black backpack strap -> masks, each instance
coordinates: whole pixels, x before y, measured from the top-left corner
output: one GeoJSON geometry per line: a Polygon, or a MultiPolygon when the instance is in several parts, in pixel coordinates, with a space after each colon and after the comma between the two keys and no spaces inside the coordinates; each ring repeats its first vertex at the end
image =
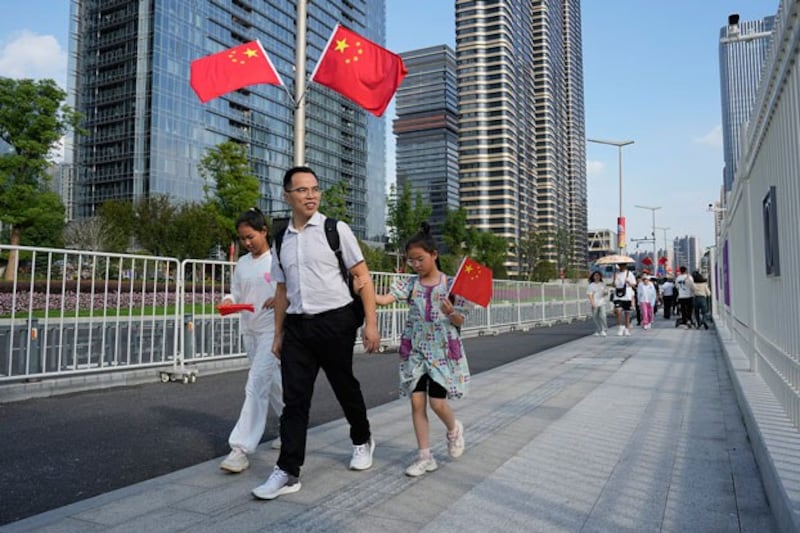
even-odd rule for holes
{"type": "Polygon", "coordinates": [[[335,253],[339,266],[342,277],[346,284],[348,283],[349,275],[348,270],[344,264],[342,252],[340,245],[340,238],[337,226],[338,220],[328,217],[324,220],[324,226],[326,238],[331,249],[335,253]]]}

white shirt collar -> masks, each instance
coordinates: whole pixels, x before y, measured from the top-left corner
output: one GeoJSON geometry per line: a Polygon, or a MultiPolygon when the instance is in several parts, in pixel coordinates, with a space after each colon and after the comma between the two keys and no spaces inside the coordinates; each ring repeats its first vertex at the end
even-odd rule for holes
{"type": "MultiPolygon", "coordinates": [[[[320,225],[323,220],[323,216],[318,210],[306,223],[304,227],[309,225],[314,226],[320,225]]],[[[288,226],[288,230],[298,234],[298,230],[295,227],[293,223],[293,217],[290,217],[289,225],[288,226]]]]}

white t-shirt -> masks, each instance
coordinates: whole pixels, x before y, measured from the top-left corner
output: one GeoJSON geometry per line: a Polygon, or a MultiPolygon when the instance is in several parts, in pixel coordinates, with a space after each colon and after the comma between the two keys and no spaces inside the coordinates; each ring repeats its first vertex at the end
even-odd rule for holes
{"type": "Polygon", "coordinates": [[[614,295],[614,300],[631,301],[634,295],[634,290],[632,286],[635,286],[636,280],[632,272],[628,271],[623,272],[621,271],[614,274],[613,283],[614,288],[621,288],[625,287],[625,296],[620,296],[614,295]]]}
{"type": "Polygon", "coordinates": [[[271,276],[272,256],[269,250],[256,259],[249,253],[239,259],[234,270],[231,283],[231,292],[223,299],[238,303],[254,304],[255,312],[241,311],[240,316],[240,324],[242,333],[255,334],[265,334],[274,333],[274,313],[272,309],[266,309],[262,307],[265,301],[274,295],[276,285],[271,276]]]}
{"type": "Polygon", "coordinates": [[[672,296],[674,291],[675,286],[673,282],[670,280],[666,280],[661,287],[662,294],[665,296],[672,296]]]}
{"type": "Polygon", "coordinates": [[[692,278],[687,274],[682,274],[677,277],[675,282],[678,290],[678,299],[690,298],[694,296],[694,284],[692,278]]]}
{"type": "Polygon", "coordinates": [[[604,305],[606,301],[607,288],[605,284],[601,282],[591,282],[588,287],[587,296],[593,294],[594,306],[597,307],[604,305]]]}

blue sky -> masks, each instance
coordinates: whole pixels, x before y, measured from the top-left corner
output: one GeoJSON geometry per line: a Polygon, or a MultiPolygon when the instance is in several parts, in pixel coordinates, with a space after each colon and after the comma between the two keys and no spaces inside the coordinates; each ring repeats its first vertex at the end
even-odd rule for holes
{"type": "MultiPolygon", "coordinates": [[[[582,4],[586,136],[604,139],[633,139],[635,144],[624,149],[623,212],[628,220],[628,239],[645,237],[651,230],[651,211],[634,208],[634,204],[663,207],[656,214],[656,226],[668,226],[667,237],[690,234],[698,236],[703,247],[713,244],[713,218],[705,206],[719,197],[722,163],[718,44],[718,33],[730,13],[739,13],[744,21],[775,14],[779,0],[677,0],[656,2],[641,0],[584,0],[582,4]]],[[[0,22],[0,76],[52,77],[63,84],[66,77],[69,2],[65,0],[43,0],[32,10],[30,1],[3,0],[0,22]]],[[[387,0],[387,47],[397,52],[444,43],[454,46],[454,0],[387,0]]],[[[617,148],[589,143],[587,150],[589,228],[613,228],[619,208],[617,148]]],[[[658,245],[662,246],[663,232],[657,231],[658,245]]],[[[386,115],[394,118],[393,106],[386,115]]]]}

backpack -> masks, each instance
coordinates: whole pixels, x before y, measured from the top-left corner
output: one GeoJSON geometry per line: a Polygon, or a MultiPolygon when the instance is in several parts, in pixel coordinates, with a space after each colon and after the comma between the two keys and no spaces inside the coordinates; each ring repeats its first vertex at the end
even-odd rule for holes
{"type": "MultiPolygon", "coordinates": [[[[365,315],[363,303],[360,297],[354,290],[352,273],[346,267],[344,263],[340,243],[340,238],[337,226],[338,221],[333,218],[327,217],[324,222],[324,229],[326,238],[331,249],[334,253],[337,259],[342,277],[347,286],[353,301],[353,310],[359,325],[363,324],[365,315]]],[[[288,227],[288,219],[286,225],[279,228],[276,227],[273,239],[276,251],[276,257],[281,270],[283,270],[280,258],[280,254],[283,238],[288,227]]]]}

